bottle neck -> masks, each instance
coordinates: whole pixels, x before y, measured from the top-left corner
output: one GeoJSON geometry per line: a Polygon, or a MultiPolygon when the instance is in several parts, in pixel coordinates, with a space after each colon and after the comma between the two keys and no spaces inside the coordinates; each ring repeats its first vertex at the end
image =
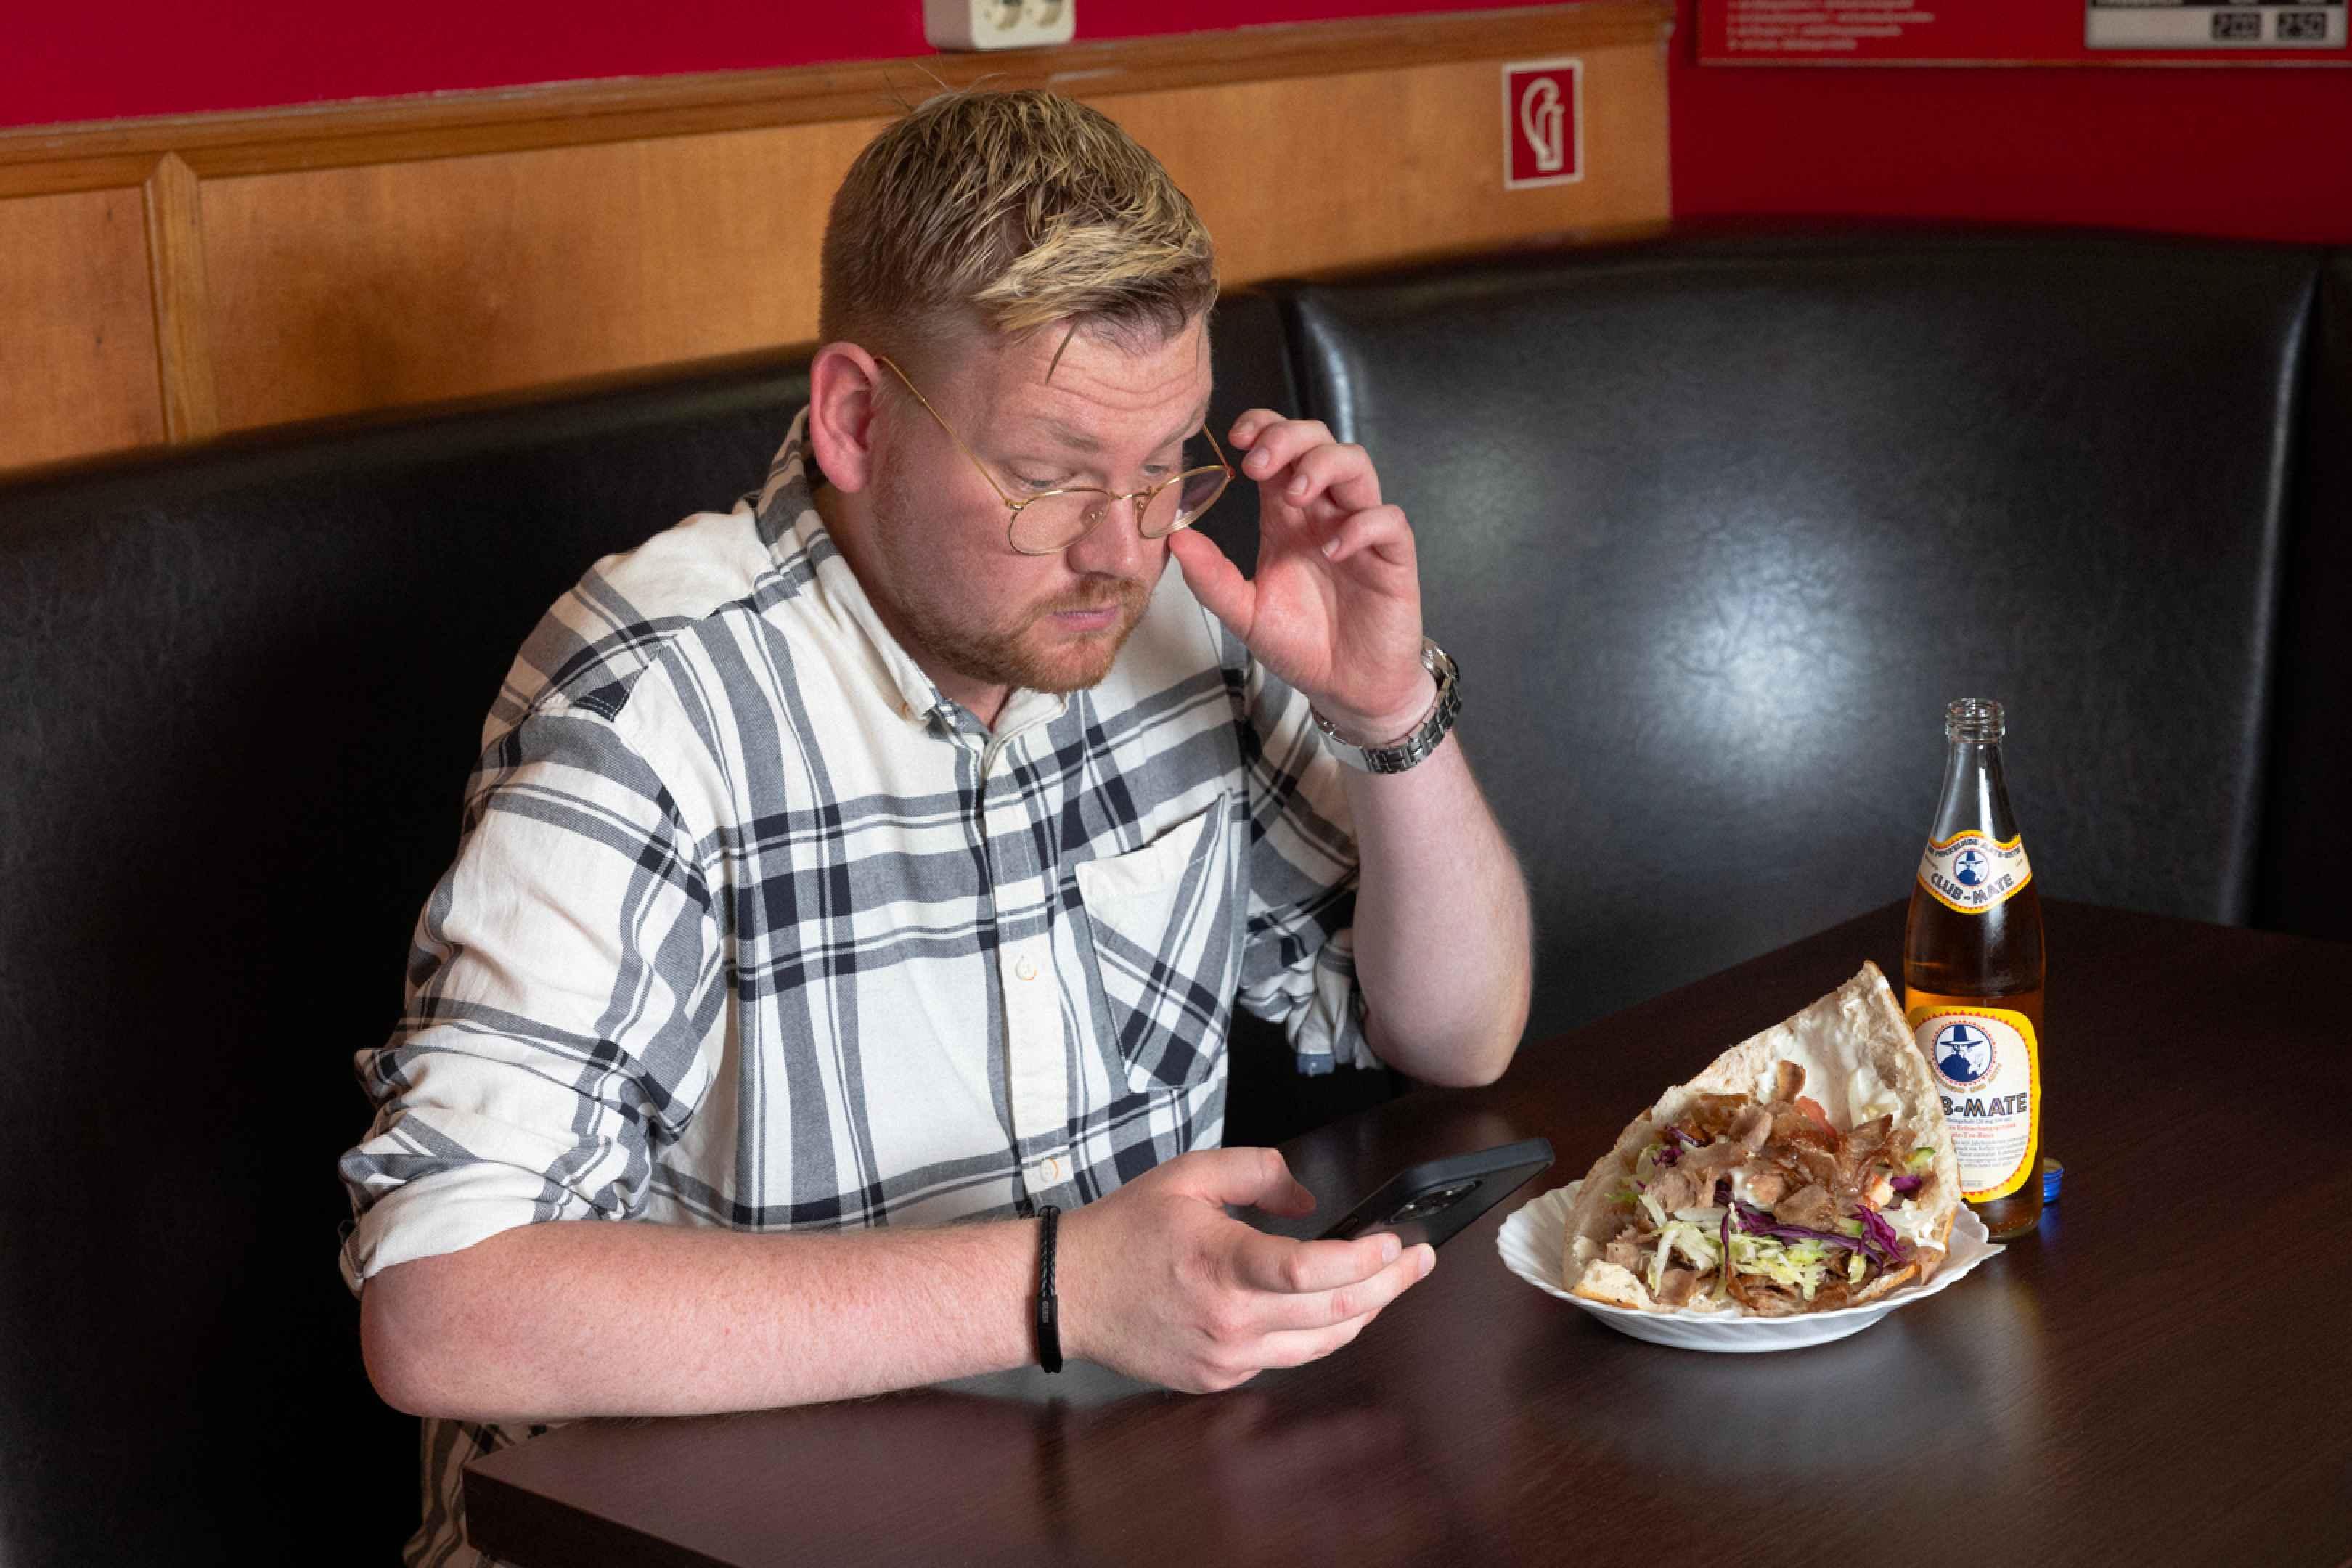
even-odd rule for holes
{"type": "Polygon", "coordinates": [[[1930,837],[1938,842],[1969,830],[1986,832],[1997,841],[2007,841],[2019,836],[2007,795],[1999,741],[1952,740],[1930,837]]]}

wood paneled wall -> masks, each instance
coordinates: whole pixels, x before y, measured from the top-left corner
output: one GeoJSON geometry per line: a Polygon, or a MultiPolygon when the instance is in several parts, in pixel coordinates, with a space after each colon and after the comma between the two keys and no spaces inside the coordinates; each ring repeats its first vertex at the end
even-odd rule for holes
{"type": "Polygon", "coordinates": [[[325,416],[533,386],[814,339],[817,249],[831,194],[858,149],[932,81],[1050,86],[1095,102],[1159,154],[1211,226],[1226,283],[1489,247],[1541,234],[1616,235],[1656,226],[1668,216],[1664,0],[1594,0],[1569,6],[1251,29],[992,56],[601,83],[0,133],[0,470],[325,416]],[[1501,64],[1565,55],[1583,60],[1585,177],[1577,184],[1504,191],[1501,64]]]}

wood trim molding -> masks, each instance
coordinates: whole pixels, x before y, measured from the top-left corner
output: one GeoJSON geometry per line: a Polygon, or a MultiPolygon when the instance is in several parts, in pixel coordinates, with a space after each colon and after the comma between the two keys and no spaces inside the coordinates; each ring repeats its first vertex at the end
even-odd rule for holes
{"type": "Polygon", "coordinates": [[[173,153],[202,178],[317,169],[890,115],[937,84],[1046,87],[1088,99],[1223,83],[1402,68],[1458,59],[1664,42],[1674,22],[1671,0],[1585,0],[1577,4],[1491,11],[1280,25],[985,54],[946,54],[899,60],[554,84],[274,109],[0,131],[0,196],[142,184],[157,158],[173,153]]]}
{"type": "Polygon", "coordinates": [[[154,310],[160,385],[167,438],[175,443],[205,438],[219,433],[198,176],[177,153],[167,153],[158,160],[144,184],[144,209],[154,310]]]}

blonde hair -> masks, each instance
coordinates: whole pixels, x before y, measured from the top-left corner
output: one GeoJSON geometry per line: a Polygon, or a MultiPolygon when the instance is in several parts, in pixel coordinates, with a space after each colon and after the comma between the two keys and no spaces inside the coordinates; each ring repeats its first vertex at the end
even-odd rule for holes
{"type": "Polygon", "coordinates": [[[833,199],[822,250],[820,329],[824,338],[905,353],[973,320],[1000,334],[1020,334],[1061,320],[1116,332],[1171,337],[1213,303],[1217,291],[1213,245],[1196,212],[1157,159],[1101,112],[1055,93],[1030,90],[941,92],[892,124],[861,152],[833,199]]]}

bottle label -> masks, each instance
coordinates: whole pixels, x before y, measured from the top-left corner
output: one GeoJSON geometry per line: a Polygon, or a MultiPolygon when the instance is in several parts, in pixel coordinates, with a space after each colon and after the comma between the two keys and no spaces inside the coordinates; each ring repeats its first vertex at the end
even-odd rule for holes
{"type": "Polygon", "coordinates": [[[2001,842],[1979,830],[1966,830],[1947,839],[1928,843],[1916,875],[1920,885],[1947,908],[1964,914],[1979,914],[2007,900],[2032,880],[2031,866],[2019,837],[2001,842]]]}
{"type": "Polygon", "coordinates": [[[2026,1015],[1991,1005],[1957,1007],[1948,1005],[1914,1006],[1907,1015],[1918,1047],[1931,1067],[1953,1138],[1965,1200],[1979,1203],[2007,1196],[2038,1175],[2033,1156],[2038,1147],[2040,1097],[2038,1037],[2026,1015]]]}

